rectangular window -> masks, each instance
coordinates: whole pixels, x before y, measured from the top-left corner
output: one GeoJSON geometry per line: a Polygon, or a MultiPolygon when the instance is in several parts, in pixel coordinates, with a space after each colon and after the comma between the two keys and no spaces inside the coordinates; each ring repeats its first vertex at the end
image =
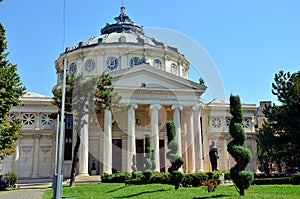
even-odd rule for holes
{"type": "Polygon", "coordinates": [[[165,164],[165,140],[161,139],[159,141],[159,150],[160,166],[160,172],[164,172],[166,171],[165,164]]]}
{"type": "Polygon", "coordinates": [[[112,172],[115,173],[122,170],[122,139],[112,139],[112,155],[113,153],[112,158],[112,172]]]}
{"type": "Polygon", "coordinates": [[[136,164],[137,168],[139,171],[142,170],[143,166],[144,156],[144,140],[142,139],[137,139],[136,142],[136,164]]]}
{"type": "Polygon", "coordinates": [[[71,114],[66,114],[65,117],[65,145],[64,156],[64,160],[72,160],[72,148],[73,130],[73,115],[71,114]]]}

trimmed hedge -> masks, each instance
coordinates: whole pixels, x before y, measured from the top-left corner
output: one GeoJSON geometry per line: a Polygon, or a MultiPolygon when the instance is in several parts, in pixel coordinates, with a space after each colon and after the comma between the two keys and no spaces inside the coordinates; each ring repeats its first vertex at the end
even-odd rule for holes
{"type": "Polygon", "coordinates": [[[170,177],[171,177],[169,173],[159,172],[154,172],[153,171],[152,176],[150,180],[150,183],[156,183],[165,184],[169,184],[170,182],[170,177]]]}
{"type": "Polygon", "coordinates": [[[295,185],[300,184],[300,172],[296,172],[298,173],[294,173],[291,178],[292,178],[292,180],[293,184],[297,184],[295,185]]]}
{"type": "MultiPolygon", "coordinates": [[[[119,172],[114,174],[109,174],[105,173],[101,175],[101,179],[103,183],[119,183],[134,184],[138,185],[139,184],[145,184],[143,180],[144,176],[142,172],[136,172],[136,179],[132,179],[131,173],[125,172],[119,172]]],[[[202,186],[202,183],[207,181],[211,179],[218,180],[222,172],[213,171],[215,172],[185,174],[183,179],[182,186],[188,187],[192,186],[195,187],[202,186]]],[[[279,177],[272,178],[257,178],[253,181],[252,185],[262,185],[285,184],[300,184],[300,173],[295,173],[290,177],[286,177],[278,178],[279,177]]],[[[151,179],[148,183],[172,184],[171,176],[167,171],[166,173],[162,172],[153,172],[151,179]]],[[[225,180],[231,179],[228,172],[225,172],[225,180]]]]}
{"type": "Polygon", "coordinates": [[[127,172],[118,172],[114,174],[110,174],[104,173],[101,175],[101,181],[105,183],[124,183],[126,179],[127,180],[131,179],[131,174],[127,172]]]}
{"type": "Polygon", "coordinates": [[[292,178],[290,177],[284,177],[282,178],[263,178],[253,179],[255,180],[251,183],[254,185],[266,185],[283,184],[292,184],[293,182],[292,183],[292,178]]]}
{"type": "Polygon", "coordinates": [[[183,181],[183,186],[189,187],[190,186],[197,187],[202,185],[202,182],[206,181],[210,179],[208,174],[206,173],[195,173],[191,174],[185,174],[185,177],[183,181]]]}

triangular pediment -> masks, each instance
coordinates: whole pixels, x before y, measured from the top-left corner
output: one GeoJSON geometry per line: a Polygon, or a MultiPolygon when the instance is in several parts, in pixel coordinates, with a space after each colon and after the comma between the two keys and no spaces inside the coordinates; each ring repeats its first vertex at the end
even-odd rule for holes
{"type": "Polygon", "coordinates": [[[114,86],[117,88],[126,88],[130,89],[130,88],[134,89],[139,88],[165,90],[186,90],[184,91],[190,90],[203,93],[206,89],[206,87],[189,80],[182,78],[172,74],[153,67],[147,64],[142,64],[137,66],[123,69],[116,71],[111,72],[110,74],[113,78],[114,86]]]}

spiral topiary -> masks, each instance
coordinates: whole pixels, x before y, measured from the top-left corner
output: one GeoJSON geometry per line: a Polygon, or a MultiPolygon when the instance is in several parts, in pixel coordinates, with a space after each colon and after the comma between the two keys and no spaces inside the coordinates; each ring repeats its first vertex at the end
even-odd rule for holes
{"type": "Polygon", "coordinates": [[[241,196],[244,196],[245,189],[249,188],[254,178],[252,171],[246,171],[245,169],[247,165],[252,159],[252,155],[251,151],[243,146],[247,137],[243,128],[243,119],[242,108],[239,96],[235,96],[231,95],[230,98],[230,112],[232,117],[229,128],[229,132],[233,139],[229,142],[227,146],[227,150],[231,155],[235,159],[236,163],[230,170],[230,175],[237,188],[237,190],[241,196]]]}
{"type": "Polygon", "coordinates": [[[147,183],[150,181],[152,174],[152,166],[151,155],[155,153],[154,152],[151,147],[151,141],[150,136],[151,135],[147,134],[145,136],[145,151],[144,166],[142,170],[142,171],[144,175],[144,182],[147,183]]]}
{"type": "Polygon", "coordinates": [[[132,171],[132,178],[135,179],[136,179],[137,176],[136,171],[137,173],[136,159],[136,155],[135,153],[132,157],[132,167],[131,165],[132,171]]]}
{"type": "Polygon", "coordinates": [[[178,149],[178,145],[176,141],[175,142],[176,133],[175,129],[175,125],[173,121],[170,121],[166,123],[167,134],[168,140],[168,147],[170,150],[166,155],[169,160],[171,164],[171,165],[168,169],[168,171],[171,175],[171,180],[175,186],[175,190],[177,190],[178,189],[180,184],[183,180],[185,175],[177,170],[183,165],[184,161],[178,154],[177,156],[178,149]]]}

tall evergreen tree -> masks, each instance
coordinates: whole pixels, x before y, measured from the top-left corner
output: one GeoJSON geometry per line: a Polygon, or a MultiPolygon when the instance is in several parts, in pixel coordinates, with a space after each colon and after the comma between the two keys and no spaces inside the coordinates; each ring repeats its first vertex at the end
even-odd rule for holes
{"type": "Polygon", "coordinates": [[[16,141],[19,137],[19,131],[21,127],[21,119],[17,119],[13,121],[8,121],[7,115],[11,110],[12,106],[18,106],[20,103],[20,97],[24,93],[25,89],[17,72],[17,65],[10,63],[7,59],[8,53],[5,52],[7,48],[7,44],[5,34],[5,29],[0,22],[0,161],[7,155],[9,155],[14,152],[15,149],[16,141]]]}
{"type": "Polygon", "coordinates": [[[243,126],[243,117],[242,108],[239,96],[235,96],[231,95],[230,98],[230,112],[232,117],[229,128],[229,132],[233,139],[229,142],[227,146],[227,150],[231,155],[235,159],[236,163],[230,170],[230,175],[234,182],[240,195],[244,196],[245,189],[249,188],[254,178],[253,173],[249,171],[244,170],[252,158],[251,151],[247,148],[243,146],[246,139],[246,135],[243,126]]]}
{"type": "MultiPolygon", "coordinates": [[[[273,140],[269,145],[272,150],[267,151],[266,155],[274,161],[279,160],[286,162],[290,167],[300,167],[300,97],[300,71],[294,73],[279,71],[276,75],[275,73],[274,83],[272,83],[272,92],[278,99],[281,104],[277,105],[268,106],[263,112],[267,119],[257,135],[260,141],[263,139],[267,139],[267,136],[272,136],[273,140]]],[[[258,147],[263,148],[264,142],[258,142],[258,147]]]]}

